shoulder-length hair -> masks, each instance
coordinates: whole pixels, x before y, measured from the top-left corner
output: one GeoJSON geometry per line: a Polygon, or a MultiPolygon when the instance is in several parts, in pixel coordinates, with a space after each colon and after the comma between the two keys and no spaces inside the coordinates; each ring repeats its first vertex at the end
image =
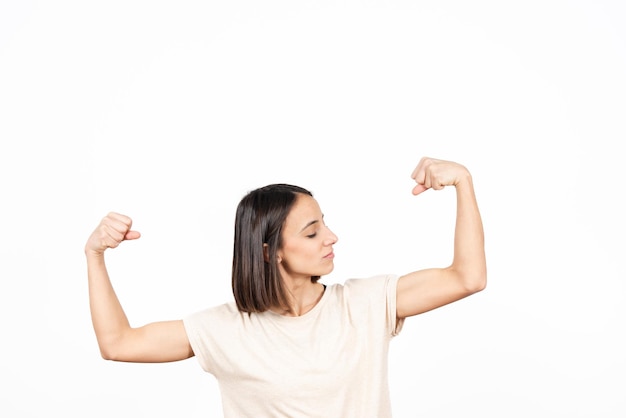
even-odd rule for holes
{"type": "MultiPolygon", "coordinates": [[[[285,221],[299,194],[313,196],[311,192],[301,187],[287,184],[272,184],[254,190],[246,194],[237,206],[235,222],[232,278],[233,293],[239,311],[249,313],[266,311],[273,307],[289,307],[287,293],[278,268],[277,251],[282,247],[282,232],[285,221]]],[[[311,278],[315,283],[320,276],[311,278]]]]}

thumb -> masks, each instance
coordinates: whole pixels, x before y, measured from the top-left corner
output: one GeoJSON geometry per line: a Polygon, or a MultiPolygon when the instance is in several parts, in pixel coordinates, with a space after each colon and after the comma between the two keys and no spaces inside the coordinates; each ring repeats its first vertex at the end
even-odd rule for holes
{"type": "Polygon", "coordinates": [[[141,235],[140,232],[132,230],[130,230],[125,234],[124,239],[125,240],[134,240],[140,238],[141,235]]]}
{"type": "Polygon", "coordinates": [[[412,190],[412,194],[414,195],[418,195],[427,190],[429,189],[422,184],[417,184],[412,190]]]}

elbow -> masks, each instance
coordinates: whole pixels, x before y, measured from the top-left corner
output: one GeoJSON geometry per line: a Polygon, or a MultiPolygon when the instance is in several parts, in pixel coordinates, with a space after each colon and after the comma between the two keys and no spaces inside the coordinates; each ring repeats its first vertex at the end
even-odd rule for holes
{"type": "Polygon", "coordinates": [[[120,356],[120,352],[119,347],[117,343],[112,341],[98,341],[98,344],[101,357],[105,360],[112,361],[122,361],[120,356]]]}
{"type": "Polygon", "coordinates": [[[487,275],[485,269],[480,269],[476,270],[473,270],[460,275],[460,280],[464,288],[467,295],[471,295],[482,291],[486,288],[487,282],[487,275]]]}
{"type": "Polygon", "coordinates": [[[472,294],[481,292],[482,291],[486,288],[487,283],[486,278],[486,276],[484,276],[476,279],[471,282],[471,283],[468,287],[468,289],[472,294]]]}
{"type": "Polygon", "coordinates": [[[100,347],[100,354],[102,358],[102,359],[110,361],[116,361],[116,357],[114,351],[109,348],[101,346],[100,347]]]}
{"type": "Polygon", "coordinates": [[[486,288],[487,282],[487,277],[486,272],[482,272],[474,274],[469,277],[464,281],[467,291],[471,294],[477,293],[482,291],[486,288]]]}

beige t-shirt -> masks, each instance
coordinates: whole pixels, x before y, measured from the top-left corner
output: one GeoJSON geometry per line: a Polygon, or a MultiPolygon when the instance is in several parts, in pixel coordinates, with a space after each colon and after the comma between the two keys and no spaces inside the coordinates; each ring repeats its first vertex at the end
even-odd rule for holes
{"type": "Polygon", "coordinates": [[[195,313],[183,319],[191,346],[202,368],[216,377],[220,387],[225,418],[316,418],[391,418],[391,411],[388,384],[388,346],[391,338],[399,333],[404,321],[396,318],[396,288],[398,277],[393,275],[382,275],[369,278],[348,280],[343,284],[329,285],[318,304],[310,311],[299,317],[283,316],[269,311],[259,314],[240,313],[233,302],[195,313]]]}

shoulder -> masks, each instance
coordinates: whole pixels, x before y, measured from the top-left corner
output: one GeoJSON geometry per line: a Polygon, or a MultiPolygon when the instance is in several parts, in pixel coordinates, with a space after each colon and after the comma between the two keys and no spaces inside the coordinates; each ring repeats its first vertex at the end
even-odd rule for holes
{"type": "Polygon", "coordinates": [[[369,292],[374,291],[385,291],[390,288],[395,289],[399,276],[394,274],[380,274],[364,278],[352,278],[345,281],[343,287],[346,291],[355,292],[361,292],[365,291],[369,292]]]}
{"type": "Polygon", "coordinates": [[[347,279],[343,285],[332,285],[333,292],[336,296],[337,304],[341,305],[343,310],[349,312],[352,320],[365,324],[367,328],[385,330],[385,335],[392,336],[398,334],[402,326],[402,321],[397,321],[396,308],[396,292],[399,275],[393,274],[381,274],[364,278],[347,279]]]}
{"type": "Polygon", "coordinates": [[[241,313],[237,309],[235,302],[230,302],[218,305],[194,312],[182,319],[186,327],[191,327],[198,326],[204,323],[216,321],[216,320],[221,322],[226,321],[231,321],[241,317],[241,313]]]}
{"type": "Polygon", "coordinates": [[[347,300],[367,300],[384,299],[391,294],[395,296],[397,283],[399,276],[394,274],[380,274],[374,276],[359,278],[352,278],[348,279],[342,284],[334,284],[329,287],[330,294],[340,299],[347,300]]]}

